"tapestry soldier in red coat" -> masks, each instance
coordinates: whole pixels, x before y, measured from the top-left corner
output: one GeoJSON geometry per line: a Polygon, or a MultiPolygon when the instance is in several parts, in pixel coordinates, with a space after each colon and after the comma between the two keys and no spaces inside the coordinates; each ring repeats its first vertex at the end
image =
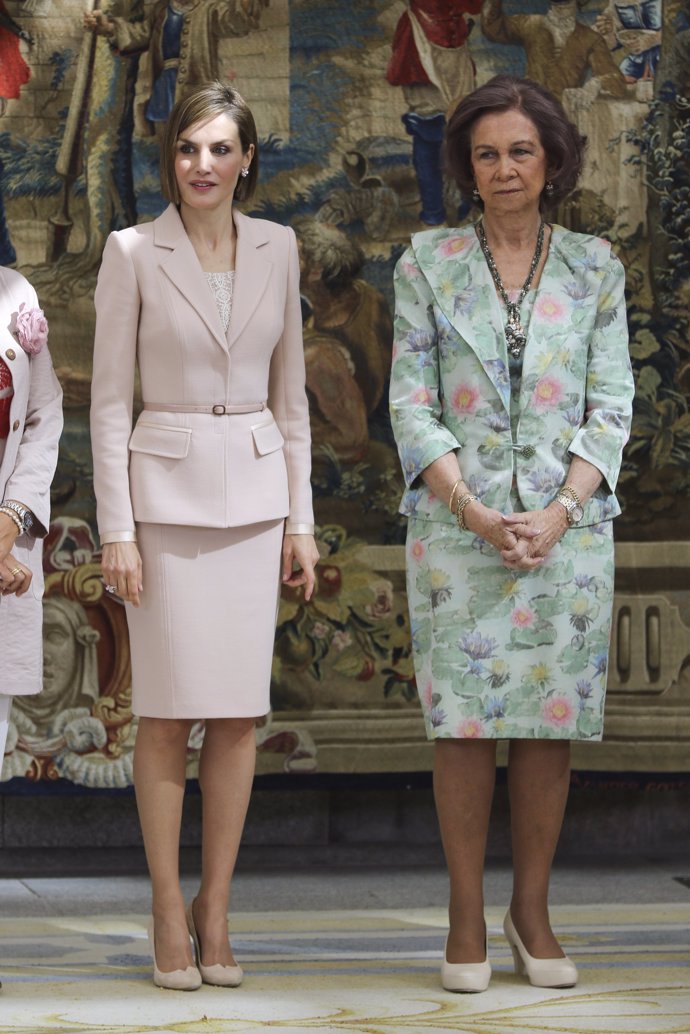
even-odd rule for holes
{"type": "Polygon", "coordinates": [[[413,138],[413,158],[422,204],[420,219],[429,225],[443,224],[446,219],[441,161],[441,150],[447,113],[453,110],[459,101],[475,87],[475,68],[466,43],[474,21],[465,16],[480,13],[482,0],[409,0],[407,9],[399,19],[394,36],[391,57],[387,71],[387,80],[391,85],[402,86],[409,111],[402,117],[405,128],[413,138]]]}

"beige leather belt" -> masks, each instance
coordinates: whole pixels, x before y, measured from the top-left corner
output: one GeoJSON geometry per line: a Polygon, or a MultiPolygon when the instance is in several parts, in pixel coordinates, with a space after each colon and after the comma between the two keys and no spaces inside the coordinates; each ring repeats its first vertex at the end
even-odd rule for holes
{"type": "Polygon", "coordinates": [[[164,412],[209,414],[218,416],[261,412],[267,408],[266,401],[242,404],[225,404],[203,405],[163,403],[144,403],[143,408],[150,411],[164,412]]]}

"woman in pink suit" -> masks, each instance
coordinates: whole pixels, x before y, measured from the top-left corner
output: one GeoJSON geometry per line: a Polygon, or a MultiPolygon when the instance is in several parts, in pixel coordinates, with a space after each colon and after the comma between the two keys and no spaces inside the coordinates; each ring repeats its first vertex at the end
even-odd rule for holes
{"type": "Polygon", "coordinates": [[[111,234],[105,247],[95,298],[97,312],[91,418],[95,486],[106,586],[126,601],[132,660],[133,712],[139,716],[133,776],[152,885],[151,943],[155,984],[192,990],[204,982],[236,987],[243,977],[228,943],[227,913],[230,884],[250,794],[255,762],[255,720],[269,710],[270,670],[280,581],[312,594],[316,558],[310,486],[310,440],[302,343],[297,246],[291,229],[237,213],[232,203],[250,198],[258,176],[257,135],[251,111],[234,89],[215,82],[194,92],[174,107],[162,143],[161,180],[171,204],[158,220],[111,234]],[[198,775],[203,798],[202,878],[199,893],[186,912],[179,883],[178,858],[188,736],[194,720],[207,719],[198,775]],[[132,405],[136,365],[141,378],[143,409],[132,431],[132,405]]]}

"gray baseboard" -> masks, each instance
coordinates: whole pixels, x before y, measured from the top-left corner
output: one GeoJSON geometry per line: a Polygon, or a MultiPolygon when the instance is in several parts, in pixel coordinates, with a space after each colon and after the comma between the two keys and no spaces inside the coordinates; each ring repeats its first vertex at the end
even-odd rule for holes
{"type": "MultiPolygon", "coordinates": [[[[257,786],[253,792],[238,865],[254,868],[332,864],[355,865],[400,865],[441,864],[443,859],[430,785],[405,785],[404,780],[398,785],[368,788],[364,785],[289,789],[257,786]]],[[[132,794],[8,794],[0,797],[0,876],[49,873],[144,872],[145,864],[134,798],[132,794]]],[[[690,856],[690,780],[639,782],[635,777],[606,780],[578,776],[571,792],[558,852],[559,859],[641,856],[656,858],[690,856]]],[[[192,787],[186,798],[181,840],[181,863],[186,870],[197,869],[200,861],[201,797],[192,787]]],[[[510,833],[507,789],[504,783],[496,787],[487,856],[496,860],[510,858],[510,833]]]]}

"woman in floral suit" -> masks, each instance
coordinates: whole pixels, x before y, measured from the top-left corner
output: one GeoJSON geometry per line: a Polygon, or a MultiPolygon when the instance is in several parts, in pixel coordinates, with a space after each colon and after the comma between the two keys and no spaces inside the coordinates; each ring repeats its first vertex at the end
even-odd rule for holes
{"type": "Polygon", "coordinates": [[[447,990],[478,991],[487,988],[491,973],[483,914],[482,879],[498,739],[510,739],[508,773],[514,872],[513,895],[504,926],[518,970],[538,986],[573,986],[578,974],[553,935],[548,916],[548,883],[569,787],[569,741],[601,739],[613,592],[612,520],[620,511],[614,492],[630,424],[633,383],[628,355],[623,269],[607,242],[546,223],[542,213],[573,190],[581,168],[584,142],[550,93],[532,82],[499,75],[463,100],[448,122],[447,162],[463,193],[483,210],[478,225],[417,233],[396,269],[396,330],[390,395],[392,419],[407,487],[400,509],[408,515],[407,580],[417,680],[428,736],[435,740],[435,797],[451,882],[450,927],[441,979],[447,990]]]}

